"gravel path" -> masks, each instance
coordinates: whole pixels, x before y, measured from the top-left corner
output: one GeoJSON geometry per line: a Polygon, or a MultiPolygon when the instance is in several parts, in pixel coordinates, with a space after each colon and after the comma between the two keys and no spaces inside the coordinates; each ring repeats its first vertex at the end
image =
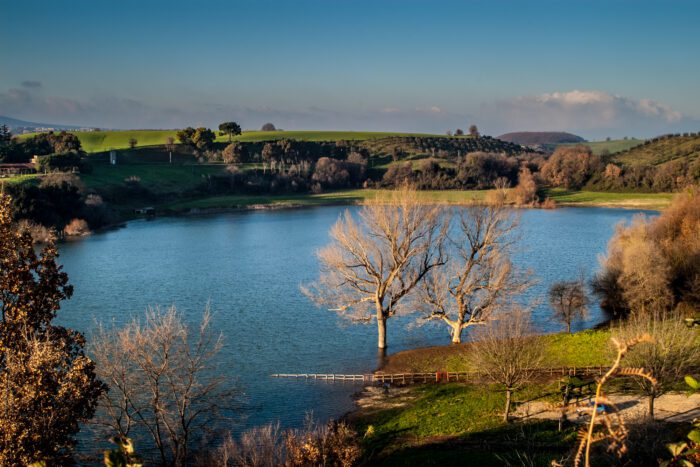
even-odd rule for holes
{"type": "MultiPolygon", "coordinates": [[[[700,394],[689,395],[672,393],[661,396],[655,400],[655,418],[660,421],[677,422],[691,421],[700,417],[700,394]]],[[[618,407],[621,418],[628,420],[645,416],[647,411],[647,399],[636,395],[613,394],[607,397],[618,407]]],[[[539,401],[534,401],[519,405],[515,412],[515,416],[525,419],[558,419],[561,412],[553,403],[539,401]]],[[[568,419],[572,421],[580,420],[586,422],[587,416],[579,416],[589,405],[590,399],[584,399],[577,406],[572,404],[567,412],[568,419]]]]}

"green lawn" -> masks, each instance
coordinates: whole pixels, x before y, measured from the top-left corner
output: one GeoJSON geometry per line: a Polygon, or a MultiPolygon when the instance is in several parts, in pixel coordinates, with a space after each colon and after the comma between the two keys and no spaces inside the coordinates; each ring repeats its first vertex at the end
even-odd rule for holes
{"type": "MultiPolygon", "coordinates": [[[[609,347],[610,331],[604,330],[588,330],[571,334],[564,333],[552,334],[541,336],[538,344],[546,347],[545,360],[542,364],[543,367],[577,367],[606,365],[609,361],[609,347]]],[[[470,343],[459,345],[450,345],[408,350],[389,356],[382,370],[388,373],[451,371],[449,372],[473,371],[477,370],[469,356],[470,343]]]]}
{"type": "MultiPolygon", "coordinates": [[[[551,460],[570,449],[576,434],[572,428],[558,433],[554,422],[543,422],[506,425],[501,418],[505,398],[503,392],[498,387],[454,384],[416,386],[410,390],[411,400],[400,407],[364,411],[353,421],[359,433],[364,435],[371,424],[374,433],[364,439],[366,451],[370,453],[369,465],[423,466],[428,465],[504,465],[504,459],[516,461],[515,465],[519,465],[517,451],[527,452],[538,465],[550,465],[551,460]]],[[[515,401],[536,397],[552,388],[537,387],[514,395],[515,401]]]]}

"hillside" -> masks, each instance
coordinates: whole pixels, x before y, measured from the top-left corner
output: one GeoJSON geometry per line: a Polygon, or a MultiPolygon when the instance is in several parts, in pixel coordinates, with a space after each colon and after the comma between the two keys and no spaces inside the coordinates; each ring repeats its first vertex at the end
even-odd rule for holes
{"type": "MultiPolygon", "coordinates": [[[[117,130],[113,131],[101,131],[75,132],[87,153],[102,152],[114,149],[124,149],[129,148],[129,141],[132,137],[137,140],[137,147],[153,146],[166,144],[168,137],[175,138],[177,130],[117,130]]],[[[244,131],[242,135],[236,136],[234,140],[244,142],[257,142],[290,139],[305,141],[369,140],[396,136],[405,137],[432,137],[437,138],[446,136],[417,133],[377,132],[342,131],[311,131],[244,131]]],[[[228,136],[217,136],[217,142],[228,142],[228,136]]],[[[20,135],[20,139],[29,137],[33,134],[20,135]]]]}
{"type": "Polygon", "coordinates": [[[661,165],[668,162],[678,160],[685,160],[689,161],[694,160],[700,156],[700,133],[683,133],[685,134],[667,135],[648,140],[641,144],[613,155],[613,161],[627,166],[646,165],[661,165]]]}
{"type": "Polygon", "coordinates": [[[562,132],[529,132],[515,132],[507,133],[497,137],[499,139],[503,141],[524,145],[532,146],[535,145],[546,145],[572,143],[581,143],[585,141],[585,139],[579,136],[570,133],[562,132]]]}
{"type": "Polygon", "coordinates": [[[593,153],[597,155],[613,154],[628,150],[639,145],[644,143],[645,140],[633,138],[627,138],[629,139],[624,139],[600,141],[593,141],[581,143],[577,143],[590,147],[593,153]]]}

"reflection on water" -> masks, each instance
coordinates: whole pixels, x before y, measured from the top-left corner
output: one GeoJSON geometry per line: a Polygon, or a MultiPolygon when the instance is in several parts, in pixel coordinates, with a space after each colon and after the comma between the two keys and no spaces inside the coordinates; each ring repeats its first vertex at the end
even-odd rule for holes
{"type": "MultiPolygon", "coordinates": [[[[246,409],[244,427],[280,419],[283,426],[300,426],[308,410],[321,419],[337,416],[353,408],[350,394],[358,390],[358,384],[272,379],[270,373],[358,373],[374,371],[378,363],[375,327],[345,323],[331,312],[316,308],[299,292],[299,284],[315,279],[319,270],[313,252],[328,241],[328,230],[345,208],[326,207],[295,210],[242,212],[209,217],[161,219],[131,222],[128,227],[61,245],[61,259],[76,291],[58,315],[61,323],[89,333],[97,321],[122,323],[143,312],[148,305],[177,306],[188,319],[198,321],[207,302],[211,303],[214,327],[226,335],[222,356],[223,367],[235,375],[245,391],[246,409]]],[[[553,210],[523,210],[522,215],[522,243],[516,259],[519,266],[532,269],[540,281],[529,293],[529,298],[545,298],[534,314],[537,327],[544,332],[560,330],[560,325],[552,320],[546,301],[546,291],[553,281],[574,277],[582,267],[590,273],[597,268],[597,255],[603,252],[617,222],[633,217],[634,211],[596,208],[565,208],[553,210]]],[[[411,317],[395,317],[388,324],[389,353],[415,347],[450,343],[448,329],[438,324],[407,328],[411,317]]],[[[600,311],[594,308],[585,321],[575,323],[574,330],[592,326],[602,319],[600,311]]]]}

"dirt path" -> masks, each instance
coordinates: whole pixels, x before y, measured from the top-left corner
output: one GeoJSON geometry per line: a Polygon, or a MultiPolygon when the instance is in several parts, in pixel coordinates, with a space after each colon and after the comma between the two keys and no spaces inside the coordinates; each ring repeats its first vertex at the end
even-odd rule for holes
{"type": "MultiPolygon", "coordinates": [[[[660,421],[677,422],[691,421],[700,417],[700,393],[689,396],[684,394],[667,394],[655,399],[655,418],[660,421]]],[[[634,395],[613,394],[608,397],[617,407],[622,418],[628,420],[645,416],[647,411],[647,402],[646,398],[634,395]]],[[[524,420],[529,419],[558,419],[561,412],[553,403],[537,401],[521,404],[514,414],[524,420]]],[[[590,399],[585,399],[578,406],[572,405],[567,412],[568,419],[572,421],[580,420],[585,421],[587,417],[578,415],[589,406],[590,399]]]]}

